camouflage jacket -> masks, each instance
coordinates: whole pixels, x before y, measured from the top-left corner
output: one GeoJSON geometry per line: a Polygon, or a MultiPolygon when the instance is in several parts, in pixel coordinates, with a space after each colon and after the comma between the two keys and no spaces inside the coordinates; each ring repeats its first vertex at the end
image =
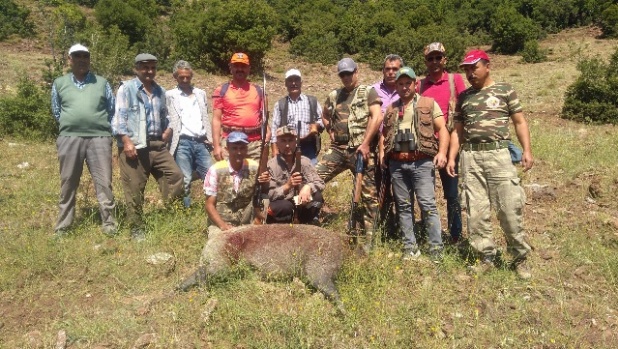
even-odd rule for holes
{"type": "Polygon", "coordinates": [[[217,198],[216,209],[224,221],[234,225],[240,225],[243,217],[242,216],[245,210],[252,202],[255,186],[255,181],[258,169],[258,163],[251,159],[246,159],[248,166],[241,171],[240,176],[242,177],[238,191],[234,191],[234,179],[230,172],[227,160],[217,162],[214,166],[217,173],[217,198]]]}
{"type": "Polygon", "coordinates": [[[494,83],[493,85],[477,90],[471,87],[461,93],[459,97],[456,109],[455,120],[456,123],[463,123],[464,127],[464,131],[462,143],[487,143],[510,139],[509,120],[511,116],[522,111],[522,107],[515,91],[511,85],[507,83],[494,83]]]}
{"type": "Polygon", "coordinates": [[[381,102],[375,91],[371,86],[364,85],[360,85],[349,93],[342,88],[334,90],[329,94],[326,106],[331,114],[332,129],[334,132],[335,144],[340,145],[347,145],[348,147],[355,148],[361,145],[364,139],[370,115],[369,106],[376,101],[381,102]],[[348,98],[353,94],[352,99],[348,98]]]}

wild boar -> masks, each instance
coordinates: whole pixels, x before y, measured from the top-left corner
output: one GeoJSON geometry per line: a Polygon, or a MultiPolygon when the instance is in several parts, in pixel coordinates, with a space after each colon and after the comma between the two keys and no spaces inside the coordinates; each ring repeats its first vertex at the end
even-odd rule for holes
{"type": "Polygon", "coordinates": [[[345,237],[320,227],[308,225],[271,224],[267,225],[248,225],[210,235],[203,250],[200,265],[197,271],[176,288],[184,292],[193,286],[207,282],[210,276],[227,271],[238,262],[243,261],[257,270],[264,276],[268,278],[284,278],[298,277],[318,290],[338,306],[339,310],[343,311],[339,294],[334,282],[348,248],[345,237]]]}

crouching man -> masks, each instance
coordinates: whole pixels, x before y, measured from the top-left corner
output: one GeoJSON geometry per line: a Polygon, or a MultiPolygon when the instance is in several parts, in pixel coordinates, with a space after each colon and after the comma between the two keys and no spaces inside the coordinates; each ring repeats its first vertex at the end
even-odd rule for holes
{"type": "Polygon", "coordinates": [[[297,136],[296,131],[291,129],[287,125],[276,129],[276,145],[278,149],[278,154],[269,160],[268,165],[270,180],[269,197],[270,203],[266,223],[291,223],[296,216],[295,222],[303,224],[319,224],[318,216],[324,200],[322,194],[325,184],[313,166],[310,159],[304,156],[300,156],[300,172],[295,172],[296,162],[295,152],[297,145],[297,136]]]}
{"type": "Polygon", "coordinates": [[[437,263],[441,261],[443,245],[441,235],[441,225],[435,198],[435,168],[445,168],[449,137],[441,110],[433,98],[421,96],[415,92],[416,75],[410,67],[402,67],[396,75],[396,85],[400,100],[392,104],[387,111],[380,143],[380,165],[389,167],[397,211],[399,226],[403,232],[404,260],[416,259],[421,256],[414,231],[414,216],[413,203],[416,196],[428,234],[430,260],[437,263]],[[434,135],[434,131],[440,135],[437,141],[434,135]]]}
{"type": "MultiPolygon", "coordinates": [[[[211,166],[205,177],[204,186],[204,192],[206,196],[205,208],[209,223],[209,234],[244,224],[249,224],[253,210],[252,199],[255,188],[255,181],[258,169],[258,163],[247,157],[249,141],[247,135],[241,132],[230,132],[226,147],[230,158],[218,162],[211,166]]],[[[258,176],[258,182],[263,183],[269,182],[269,175],[266,171],[258,176]]]]}

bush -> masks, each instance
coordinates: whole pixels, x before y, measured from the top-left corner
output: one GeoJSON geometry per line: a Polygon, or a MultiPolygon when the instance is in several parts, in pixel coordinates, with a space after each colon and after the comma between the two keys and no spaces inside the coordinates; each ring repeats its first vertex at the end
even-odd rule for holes
{"type": "Polygon", "coordinates": [[[540,31],[537,25],[531,19],[526,17],[521,14],[512,6],[508,4],[499,7],[493,16],[491,22],[491,29],[490,31],[493,42],[492,49],[499,53],[510,54],[516,53],[523,49],[525,43],[531,40],[535,40],[539,38],[540,31]]]}
{"type": "Polygon", "coordinates": [[[613,4],[608,7],[602,12],[601,17],[599,23],[603,33],[603,37],[612,38],[618,37],[618,4],[613,4]]]}
{"type": "Polygon", "coordinates": [[[609,65],[596,58],[583,60],[578,65],[578,70],[582,73],[579,77],[567,90],[565,94],[565,100],[561,115],[563,118],[590,123],[610,123],[614,124],[618,123],[618,48],[611,57],[609,65]]]}
{"type": "Polygon", "coordinates": [[[543,62],[547,60],[547,55],[546,51],[541,49],[537,40],[530,40],[525,43],[522,51],[521,52],[522,57],[522,61],[526,63],[538,63],[543,62]]]}
{"type": "Polygon", "coordinates": [[[57,136],[58,132],[58,128],[56,122],[51,113],[51,105],[49,92],[39,86],[32,80],[28,78],[22,78],[17,85],[17,94],[14,96],[7,96],[0,98],[0,136],[4,136],[8,135],[33,140],[42,140],[51,139],[57,136]]]}
{"type": "Polygon", "coordinates": [[[104,28],[108,28],[114,25],[118,27],[123,34],[127,35],[131,44],[141,41],[150,28],[153,24],[158,13],[158,6],[154,0],[100,0],[95,7],[95,15],[97,20],[104,28]]]}
{"type": "Polygon", "coordinates": [[[275,30],[277,15],[273,9],[263,0],[231,0],[227,1],[215,0],[196,0],[187,4],[175,11],[170,21],[170,26],[173,34],[175,46],[173,54],[174,58],[181,58],[189,61],[196,66],[212,70],[217,69],[227,72],[230,57],[235,52],[245,52],[250,58],[254,72],[261,69],[266,52],[270,49],[275,30]]]}
{"type": "Polygon", "coordinates": [[[121,78],[132,73],[133,61],[134,54],[130,49],[128,36],[122,34],[118,27],[114,26],[105,31],[99,26],[93,26],[86,32],[90,38],[88,42],[91,53],[91,67],[92,71],[106,78],[113,87],[118,86],[121,78]]]}
{"type": "Polygon", "coordinates": [[[4,40],[9,36],[15,34],[26,37],[34,35],[34,25],[28,20],[29,10],[18,5],[12,0],[0,0],[0,40],[4,40]]]}

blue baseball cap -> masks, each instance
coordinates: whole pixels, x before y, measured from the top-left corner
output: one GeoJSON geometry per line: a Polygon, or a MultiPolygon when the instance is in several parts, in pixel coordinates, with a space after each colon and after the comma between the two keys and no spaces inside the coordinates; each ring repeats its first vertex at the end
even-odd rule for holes
{"type": "Polygon", "coordinates": [[[227,143],[234,143],[241,142],[247,144],[249,143],[247,135],[245,133],[237,131],[236,131],[229,133],[227,139],[227,143]]]}

